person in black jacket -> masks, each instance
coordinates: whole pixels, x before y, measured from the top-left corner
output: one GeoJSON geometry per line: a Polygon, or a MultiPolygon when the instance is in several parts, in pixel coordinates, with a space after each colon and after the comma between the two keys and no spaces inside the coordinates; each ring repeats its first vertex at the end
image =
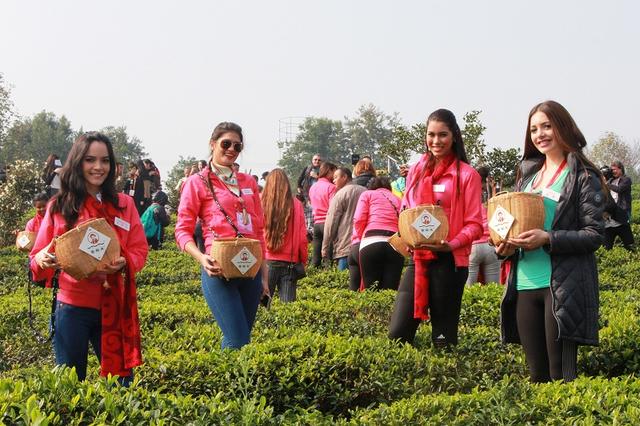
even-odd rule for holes
{"type": "Polygon", "coordinates": [[[576,376],[577,344],[598,345],[598,276],[594,252],[601,245],[604,235],[603,211],[607,196],[604,179],[599,170],[582,154],[587,141],[565,108],[555,101],[545,101],[531,109],[526,131],[524,152],[517,176],[517,191],[542,193],[546,213],[544,228],[527,231],[495,247],[498,254],[507,257],[503,265],[509,271],[506,290],[501,306],[501,329],[503,343],[522,343],[532,382],[544,382],[561,379],[571,382],[576,376]]]}
{"type": "Polygon", "coordinates": [[[610,167],[611,175],[607,183],[610,192],[612,197],[611,203],[613,209],[607,209],[608,215],[605,215],[605,240],[604,245],[607,250],[611,250],[617,235],[622,241],[626,250],[633,250],[634,244],[634,239],[630,224],[631,210],[632,205],[631,200],[631,189],[632,183],[630,178],[625,175],[624,165],[619,161],[613,161],[610,167]]]}

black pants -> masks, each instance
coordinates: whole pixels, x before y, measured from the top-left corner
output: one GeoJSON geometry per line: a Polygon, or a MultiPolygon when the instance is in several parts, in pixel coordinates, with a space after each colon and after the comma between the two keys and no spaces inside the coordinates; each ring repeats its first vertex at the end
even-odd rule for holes
{"type": "MultiPolygon", "coordinates": [[[[460,315],[462,296],[468,273],[468,267],[455,267],[452,253],[439,253],[438,258],[431,262],[428,269],[429,279],[429,303],[430,319],[432,326],[432,340],[436,346],[440,347],[458,344],[458,327],[460,315]]],[[[398,290],[392,315],[390,325],[389,337],[412,343],[421,320],[414,318],[414,283],[415,265],[412,260],[406,269],[398,290]]]]}
{"type": "Polygon", "coordinates": [[[360,264],[362,277],[365,288],[370,288],[377,280],[378,284],[378,289],[390,289],[397,290],[398,288],[404,262],[404,258],[390,246],[389,242],[378,242],[365,246],[360,252],[360,264]]]}
{"type": "Polygon", "coordinates": [[[351,246],[349,255],[347,259],[348,263],[349,275],[349,289],[353,291],[358,291],[360,286],[361,276],[359,262],[359,243],[351,246]]]}
{"type": "Polygon", "coordinates": [[[321,266],[322,260],[321,252],[322,248],[324,229],[324,223],[317,223],[313,225],[313,240],[312,244],[313,248],[312,257],[312,265],[317,268],[321,266]]]}
{"type": "Polygon", "coordinates": [[[552,313],[552,296],[549,288],[523,291],[518,292],[516,308],[516,318],[519,336],[523,347],[530,374],[531,381],[535,383],[549,382],[551,380],[561,380],[570,381],[576,378],[577,345],[573,342],[558,339],[559,332],[557,322],[552,313]]]}
{"type": "Polygon", "coordinates": [[[297,280],[294,279],[291,269],[292,264],[290,262],[274,261],[267,261],[268,271],[268,283],[271,296],[273,297],[277,287],[278,290],[278,297],[283,302],[292,302],[296,300],[296,296],[297,280]]]}
{"type": "Polygon", "coordinates": [[[616,227],[610,228],[612,227],[605,228],[605,240],[604,245],[607,250],[609,250],[612,248],[616,238],[616,236],[619,236],[623,244],[625,249],[629,250],[633,249],[634,242],[634,238],[631,229],[630,224],[626,223],[616,227]]]}

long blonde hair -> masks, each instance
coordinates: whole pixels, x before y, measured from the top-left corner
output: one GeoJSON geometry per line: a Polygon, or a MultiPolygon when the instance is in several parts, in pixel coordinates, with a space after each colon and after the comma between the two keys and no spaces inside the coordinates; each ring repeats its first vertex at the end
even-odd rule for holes
{"type": "Polygon", "coordinates": [[[261,196],[261,200],[265,218],[265,239],[268,250],[277,250],[282,246],[287,228],[289,219],[292,215],[293,209],[293,197],[289,181],[284,170],[277,168],[268,173],[261,196]]]}

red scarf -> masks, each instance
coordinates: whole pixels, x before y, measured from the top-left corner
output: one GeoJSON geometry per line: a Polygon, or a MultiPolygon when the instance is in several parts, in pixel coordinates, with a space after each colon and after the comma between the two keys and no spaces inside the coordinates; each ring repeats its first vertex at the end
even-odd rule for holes
{"type": "MultiPolygon", "coordinates": [[[[105,377],[109,374],[123,377],[132,375],[131,369],[142,364],[140,327],[138,315],[135,276],[133,265],[126,247],[121,243],[121,255],[126,259],[125,274],[124,279],[120,272],[113,274],[107,275],[108,288],[103,287],[101,302],[101,375],[105,377]]],[[[84,207],[92,218],[103,217],[117,233],[118,239],[122,242],[126,231],[114,225],[114,219],[122,213],[109,202],[102,203],[89,195],[84,202],[84,207]]]]}
{"type": "MultiPolygon", "coordinates": [[[[413,249],[413,257],[415,266],[414,283],[414,318],[424,320],[429,320],[429,286],[428,267],[430,262],[438,257],[431,250],[425,249],[413,249]]],[[[451,154],[439,161],[435,167],[431,166],[427,167],[426,171],[421,180],[417,185],[415,198],[416,206],[424,204],[435,204],[433,189],[433,184],[440,179],[455,160],[455,156],[451,154]]],[[[454,197],[456,196],[454,188],[454,197]]]]}

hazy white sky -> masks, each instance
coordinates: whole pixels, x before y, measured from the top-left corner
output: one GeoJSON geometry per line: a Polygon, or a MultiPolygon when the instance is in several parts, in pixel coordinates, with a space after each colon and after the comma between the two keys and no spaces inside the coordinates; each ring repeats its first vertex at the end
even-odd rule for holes
{"type": "Polygon", "coordinates": [[[279,119],[289,116],[321,116],[338,119],[354,115],[360,105],[372,103],[388,113],[397,112],[406,125],[422,121],[439,106],[451,109],[460,121],[467,110],[480,109],[487,129],[485,139],[489,146],[522,146],[528,111],[537,102],[553,98],[566,106],[591,143],[606,131],[614,131],[630,142],[640,138],[637,122],[640,112],[639,1],[623,1],[415,1],[185,1],[52,1],[2,0],[0,11],[0,70],[13,88],[13,99],[18,113],[30,116],[44,109],[69,118],[74,128],[96,129],[109,125],[126,125],[130,134],[139,137],[162,171],[167,172],[180,155],[206,158],[209,133],[219,121],[235,121],[245,129],[246,150],[239,159],[242,167],[259,173],[275,166],[280,154],[276,146],[279,119]]]}

